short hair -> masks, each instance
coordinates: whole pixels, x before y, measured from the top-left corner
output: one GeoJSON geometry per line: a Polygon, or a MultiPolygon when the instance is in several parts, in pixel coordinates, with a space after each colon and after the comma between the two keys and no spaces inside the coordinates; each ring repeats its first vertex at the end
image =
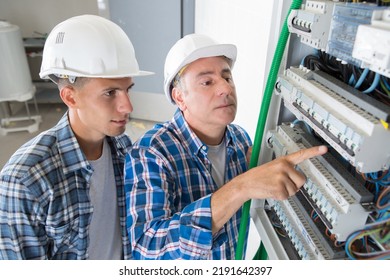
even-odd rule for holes
{"type": "Polygon", "coordinates": [[[91,78],[85,77],[77,77],[73,83],[68,80],[70,79],[66,78],[59,78],[57,84],[59,89],[69,86],[76,88],[80,88],[84,86],[91,78]]]}

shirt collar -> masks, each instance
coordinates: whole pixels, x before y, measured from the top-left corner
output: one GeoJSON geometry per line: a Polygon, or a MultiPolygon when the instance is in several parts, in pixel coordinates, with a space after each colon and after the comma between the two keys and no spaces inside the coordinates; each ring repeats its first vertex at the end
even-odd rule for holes
{"type": "MultiPolygon", "coordinates": [[[[83,153],[71,127],[69,121],[68,117],[68,113],[65,113],[58,123],[56,127],[57,131],[58,148],[62,163],[63,168],[65,174],[69,172],[73,172],[79,169],[85,169],[90,170],[90,165],[83,153]]],[[[107,137],[108,144],[111,148],[114,147],[118,157],[120,158],[124,158],[127,151],[131,145],[131,140],[127,135],[123,134],[116,137],[107,137]]]]}
{"type": "MultiPolygon", "coordinates": [[[[182,143],[188,146],[192,153],[197,154],[202,150],[207,153],[208,148],[206,144],[204,144],[192,130],[185,119],[182,112],[178,108],[175,113],[172,121],[176,126],[176,128],[180,131],[179,135],[183,136],[182,143]]],[[[230,147],[232,145],[233,137],[232,129],[228,124],[225,134],[226,147],[230,147]]]]}

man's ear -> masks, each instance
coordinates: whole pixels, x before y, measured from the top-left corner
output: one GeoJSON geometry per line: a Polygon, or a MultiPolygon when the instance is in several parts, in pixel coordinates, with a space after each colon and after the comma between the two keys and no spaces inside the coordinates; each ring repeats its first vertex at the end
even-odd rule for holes
{"type": "Polygon", "coordinates": [[[184,99],[184,92],[178,88],[177,87],[173,87],[172,92],[172,98],[175,102],[181,111],[183,111],[187,108],[186,107],[184,99]]]}
{"type": "Polygon", "coordinates": [[[77,104],[75,97],[75,90],[73,87],[69,86],[64,86],[60,91],[60,96],[63,102],[70,108],[74,108],[78,105],[77,104]]]}

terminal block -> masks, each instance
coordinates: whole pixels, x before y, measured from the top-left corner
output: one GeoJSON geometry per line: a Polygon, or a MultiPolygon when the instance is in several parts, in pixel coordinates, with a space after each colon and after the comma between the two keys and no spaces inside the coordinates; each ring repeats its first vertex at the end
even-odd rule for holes
{"type": "Polygon", "coordinates": [[[275,93],[281,96],[285,105],[298,119],[306,122],[328,143],[341,155],[353,165],[357,171],[363,173],[380,171],[389,169],[390,163],[390,131],[382,124],[389,121],[389,108],[370,99],[363,98],[359,95],[354,95],[354,92],[361,93],[347,86],[341,86],[331,81],[324,73],[319,71],[315,72],[302,67],[291,67],[278,77],[275,87],[275,93]]]}
{"type": "MultiPolygon", "coordinates": [[[[307,179],[301,191],[305,200],[309,203],[319,216],[330,232],[335,235],[338,242],[345,241],[348,236],[355,231],[364,227],[367,221],[368,216],[372,209],[373,195],[354,177],[329,153],[303,162],[297,166],[305,175],[307,179]]],[[[293,127],[286,124],[282,124],[275,130],[267,132],[267,142],[277,157],[292,153],[301,149],[313,147],[321,144],[315,138],[298,127],[293,127]]]]}
{"type": "Polygon", "coordinates": [[[326,239],[316,226],[300,203],[296,197],[291,197],[286,200],[281,201],[271,200],[268,201],[288,236],[299,257],[304,260],[318,260],[339,259],[344,257],[344,253],[338,248],[332,247],[331,243],[327,242],[326,239]]]}

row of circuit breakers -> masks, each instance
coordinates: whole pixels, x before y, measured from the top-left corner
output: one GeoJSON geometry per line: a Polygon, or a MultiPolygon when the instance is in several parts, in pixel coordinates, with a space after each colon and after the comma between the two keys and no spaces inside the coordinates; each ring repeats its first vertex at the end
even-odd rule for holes
{"type": "MultiPolygon", "coordinates": [[[[304,162],[297,167],[306,175],[307,181],[298,194],[283,201],[267,200],[268,219],[277,219],[284,233],[284,241],[280,241],[285,251],[293,251],[287,254],[289,259],[346,259],[347,255],[343,246],[336,246],[346,241],[351,234],[373,221],[371,214],[375,212],[375,196],[365,186],[363,180],[356,175],[374,172],[387,172],[390,164],[390,107],[384,103],[375,99],[320,70],[310,70],[301,66],[291,66],[280,74],[275,85],[274,93],[282,99],[284,105],[294,116],[299,123],[303,123],[307,126],[300,126],[285,122],[266,134],[267,146],[276,157],[285,155],[301,149],[326,143],[334,152],[304,162]]],[[[386,77],[390,77],[390,8],[375,5],[326,1],[307,1],[302,9],[292,11],[287,20],[289,32],[299,37],[301,43],[331,55],[346,64],[351,64],[363,68],[367,68],[386,77]]],[[[387,236],[380,238],[388,241],[376,244],[377,248],[387,253],[390,249],[389,232],[390,222],[382,225],[387,228],[387,236]]],[[[375,241],[375,235],[370,237],[375,241]]]]}

